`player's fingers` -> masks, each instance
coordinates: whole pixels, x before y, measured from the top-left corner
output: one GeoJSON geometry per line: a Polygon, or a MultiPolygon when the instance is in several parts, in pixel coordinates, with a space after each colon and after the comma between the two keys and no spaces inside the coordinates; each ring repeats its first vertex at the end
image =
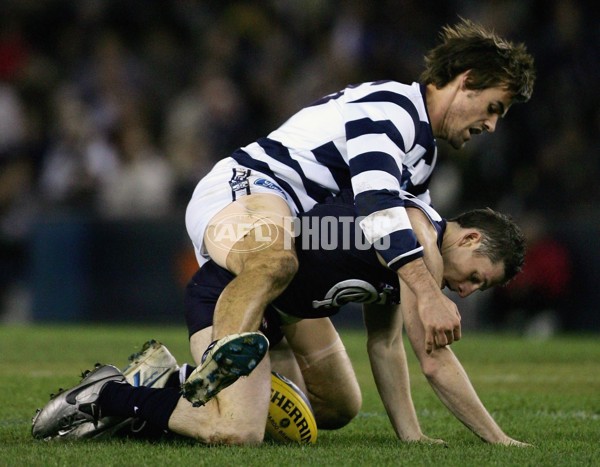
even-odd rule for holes
{"type": "Polygon", "coordinates": [[[427,354],[431,354],[434,348],[434,335],[432,330],[427,328],[425,338],[425,349],[427,354]]]}
{"type": "Polygon", "coordinates": [[[448,339],[448,337],[444,331],[441,330],[437,332],[435,336],[436,342],[438,348],[443,347],[449,344],[448,339]]]}
{"type": "Polygon", "coordinates": [[[447,339],[447,344],[449,345],[453,343],[455,339],[454,338],[454,332],[452,331],[445,331],[445,335],[447,339]]]}
{"type": "Polygon", "coordinates": [[[457,341],[461,339],[461,327],[460,325],[456,327],[455,326],[453,333],[454,340],[457,341]]]}

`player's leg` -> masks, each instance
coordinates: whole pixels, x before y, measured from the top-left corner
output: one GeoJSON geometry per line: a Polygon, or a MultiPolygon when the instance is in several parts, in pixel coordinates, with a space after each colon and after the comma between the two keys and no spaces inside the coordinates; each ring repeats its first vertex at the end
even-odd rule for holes
{"type": "MultiPolygon", "coordinates": [[[[193,407],[191,403],[182,397],[178,403],[169,420],[169,429],[178,434],[196,439],[202,442],[212,444],[255,444],[263,441],[270,394],[271,376],[270,360],[267,355],[247,378],[243,378],[222,391],[202,407],[193,407]]],[[[205,349],[211,341],[212,328],[208,327],[191,335],[190,341],[192,354],[196,362],[200,362],[205,349]]]]}
{"type": "MultiPolygon", "coordinates": [[[[54,396],[43,408],[38,410],[32,421],[32,436],[42,439],[70,439],[108,436],[127,419],[135,418],[140,424],[147,423],[150,431],[160,433],[168,429],[177,434],[210,444],[254,444],[262,442],[264,435],[271,386],[270,363],[268,356],[260,363],[251,376],[224,390],[204,406],[198,408],[182,397],[178,387],[155,388],[129,385],[122,372],[112,365],[98,365],[96,369],[86,374],[79,384],[54,396]]],[[[207,328],[195,334],[192,339],[202,348],[210,341],[211,329],[207,328]]]]}
{"type": "Polygon", "coordinates": [[[229,285],[220,301],[214,321],[213,340],[237,333],[257,330],[266,304],[279,295],[297,271],[297,259],[289,236],[286,241],[285,231],[296,208],[290,196],[272,179],[265,175],[240,166],[230,157],[219,162],[198,184],[186,210],[186,227],[201,267],[209,258],[241,278],[229,285]]]}
{"type": "Polygon", "coordinates": [[[297,258],[285,225],[293,215],[286,201],[278,195],[259,193],[244,196],[230,204],[216,215],[210,222],[204,235],[204,244],[209,255],[216,263],[232,272],[236,277],[224,290],[218,301],[213,323],[213,339],[218,339],[230,334],[248,331],[256,331],[259,327],[265,307],[282,292],[292,279],[297,270],[297,258]]]}
{"type": "Polygon", "coordinates": [[[327,317],[318,319],[306,319],[292,325],[283,326],[282,329],[299,365],[308,396],[314,411],[317,422],[319,428],[330,429],[341,428],[351,421],[358,413],[362,404],[362,397],[353,367],[341,340],[331,321],[327,317]]]}
{"type": "Polygon", "coordinates": [[[297,360],[286,338],[284,336],[283,339],[277,344],[270,347],[269,353],[272,371],[276,372],[290,380],[295,384],[306,394],[307,390],[301,370],[297,360]]]}
{"type": "MultiPolygon", "coordinates": [[[[99,364],[96,369],[85,374],[81,383],[70,390],[58,392],[43,409],[39,409],[32,422],[32,433],[34,437],[68,439],[100,438],[121,434],[128,436],[149,436],[162,434],[160,428],[153,430],[146,429],[146,421],[129,416],[102,416],[97,420],[93,411],[87,414],[85,404],[95,404],[101,409],[100,402],[92,395],[89,400],[84,400],[84,390],[77,390],[78,386],[94,387],[92,393],[99,396],[104,386],[102,375],[107,375],[106,382],[113,380],[120,381],[124,378],[129,385],[137,387],[141,386],[149,388],[179,387],[181,378],[180,372],[185,372],[185,367],[180,369],[175,358],[164,345],[154,340],[145,342],[140,351],[129,356],[129,364],[122,372],[113,367],[99,364]],[[81,411],[80,403],[84,404],[83,411],[81,411]],[[56,426],[60,427],[57,431],[56,426]]],[[[123,409],[123,414],[127,414],[127,404],[123,404],[119,409],[123,409]]]]}
{"type": "Polygon", "coordinates": [[[212,322],[212,345],[203,356],[198,368],[184,384],[184,396],[196,405],[202,405],[221,390],[231,384],[240,376],[248,375],[266,352],[268,343],[262,334],[256,333],[259,328],[266,306],[282,292],[292,279],[297,269],[297,258],[285,226],[291,215],[290,208],[284,199],[277,195],[261,193],[243,196],[219,212],[209,223],[204,235],[203,243],[212,260],[237,276],[225,286],[218,299],[212,322]]]}

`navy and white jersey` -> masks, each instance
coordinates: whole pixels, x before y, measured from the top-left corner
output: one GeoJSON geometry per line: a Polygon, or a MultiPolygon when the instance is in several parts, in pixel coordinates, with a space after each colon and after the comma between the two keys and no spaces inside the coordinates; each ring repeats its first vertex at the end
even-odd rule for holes
{"type": "Polygon", "coordinates": [[[430,203],[428,187],[437,156],[437,150],[425,103],[425,87],[417,83],[409,85],[391,81],[378,81],[351,86],[321,99],[296,113],[279,128],[263,138],[234,152],[231,156],[241,165],[270,176],[283,188],[293,201],[298,213],[304,212],[341,190],[350,188],[354,191],[357,214],[365,217],[360,226],[370,244],[389,235],[392,247],[381,253],[390,268],[396,269],[422,255],[422,248],[415,237],[404,208],[407,193],[417,196],[426,203],[430,203]]]}
{"type": "MultiPolygon", "coordinates": [[[[347,248],[328,248],[326,244],[308,242],[309,248],[303,248],[303,241],[306,237],[306,231],[302,231],[295,243],[299,266],[298,272],[286,289],[265,311],[262,330],[273,343],[280,339],[279,326],[292,319],[307,319],[331,316],[339,312],[340,308],[347,303],[395,304],[399,302],[399,282],[397,273],[379,263],[375,249],[367,244],[367,248],[358,248],[356,243],[350,241],[347,248]]],[[[186,290],[186,319],[190,335],[211,325],[216,303],[222,291],[235,276],[210,260],[193,277],[186,290]]],[[[344,196],[331,199],[327,204],[319,204],[299,217],[318,221],[325,218],[356,220],[355,208],[344,196]]],[[[430,206],[409,195],[406,201],[407,207],[416,207],[424,212],[436,230],[439,249],[447,223],[430,206]]],[[[340,225],[332,231],[340,243],[345,232],[353,230],[355,226],[351,221],[345,230],[340,225]]],[[[356,228],[356,232],[362,234],[361,228],[356,228]]]]}

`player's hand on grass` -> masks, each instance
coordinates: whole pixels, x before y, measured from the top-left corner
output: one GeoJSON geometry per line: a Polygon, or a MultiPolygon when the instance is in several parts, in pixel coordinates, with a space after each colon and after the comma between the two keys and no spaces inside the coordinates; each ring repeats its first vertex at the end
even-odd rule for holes
{"type": "Polygon", "coordinates": [[[523,447],[521,448],[530,447],[535,447],[531,444],[523,442],[510,438],[508,438],[505,442],[501,443],[507,446],[516,447],[523,447]]]}
{"type": "Polygon", "coordinates": [[[427,436],[423,435],[417,442],[424,444],[431,445],[442,445],[446,446],[447,444],[444,440],[435,438],[431,438],[427,436]]]}
{"type": "Polygon", "coordinates": [[[402,441],[409,443],[417,443],[431,445],[448,445],[444,440],[429,437],[423,434],[416,434],[416,433],[411,436],[407,437],[401,437],[402,441]]]}

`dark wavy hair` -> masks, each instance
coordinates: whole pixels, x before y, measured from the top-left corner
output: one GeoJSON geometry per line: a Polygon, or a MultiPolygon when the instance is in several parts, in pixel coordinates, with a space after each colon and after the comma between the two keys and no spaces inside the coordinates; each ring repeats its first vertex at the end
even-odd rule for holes
{"type": "Polygon", "coordinates": [[[495,211],[490,208],[470,210],[448,221],[457,222],[461,228],[474,228],[481,232],[482,236],[481,244],[476,251],[479,255],[488,257],[494,265],[502,261],[504,265],[504,284],[508,283],[514,276],[520,272],[524,264],[526,248],[524,235],[519,227],[510,217],[495,211]]]}
{"type": "Polygon", "coordinates": [[[513,43],[498,36],[493,32],[467,19],[461,18],[460,22],[453,26],[444,26],[440,34],[441,43],[429,51],[425,57],[425,69],[420,78],[424,84],[433,84],[438,88],[444,87],[458,75],[466,71],[471,70],[466,83],[468,89],[477,90],[500,86],[508,90],[514,102],[527,102],[531,97],[535,80],[534,60],[522,43],[513,43]]]}

